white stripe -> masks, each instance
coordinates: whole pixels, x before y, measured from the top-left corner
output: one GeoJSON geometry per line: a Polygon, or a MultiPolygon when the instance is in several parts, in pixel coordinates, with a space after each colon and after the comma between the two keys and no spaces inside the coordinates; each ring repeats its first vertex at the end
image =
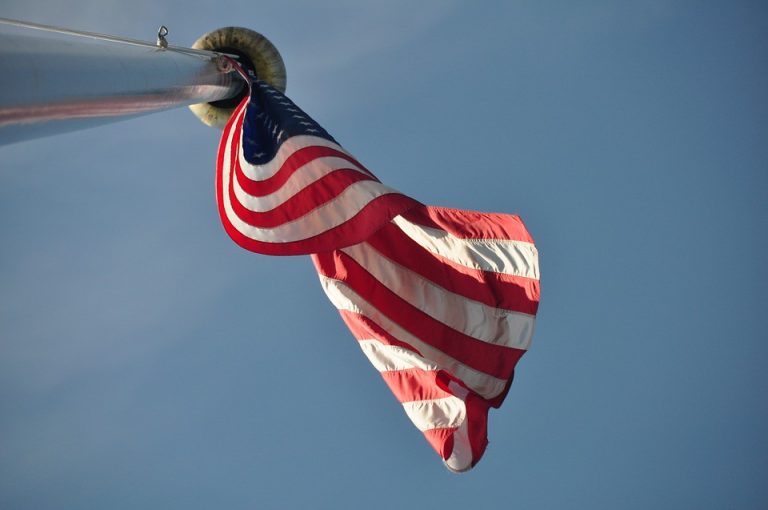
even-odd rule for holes
{"type": "MultiPolygon", "coordinates": [[[[471,445],[468,435],[468,420],[464,420],[459,427],[453,434],[453,449],[451,455],[448,459],[444,460],[444,464],[451,470],[457,472],[465,471],[471,468],[473,459],[471,445]]],[[[467,396],[467,390],[450,380],[449,389],[464,403],[467,396]]]]}
{"type": "MultiPolygon", "coordinates": [[[[454,381],[449,381],[449,390],[456,396],[428,401],[413,401],[402,404],[406,413],[414,424],[422,431],[441,427],[457,428],[453,433],[453,449],[450,457],[443,462],[450,470],[459,472],[470,468],[472,463],[471,445],[468,437],[465,400],[468,394],[468,390],[454,381]]],[[[437,370],[437,366],[411,351],[400,346],[384,344],[375,339],[359,340],[361,348],[376,369],[380,372],[396,371],[417,368],[425,370],[437,370]]]]}
{"type": "Polygon", "coordinates": [[[506,381],[467,366],[414,336],[392,321],[343,282],[318,274],[321,284],[329,299],[338,310],[345,310],[365,316],[375,323],[385,331],[400,341],[412,346],[424,356],[434,362],[439,369],[444,369],[458,378],[476,393],[487,399],[491,399],[504,391],[506,385],[506,381]]]}
{"type": "Polygon", "coordinates": [[[253,196],[244,191],[236,175],[233,184],[233,189],[238,202],[248,209],[254,212],[265,212],[275,209],[299,192],[334,171],[341,169],[351,169],[368,176],[369,174],[347,160],[337,157],[328,156],[315,159],[297,168],[279,189],[270,194],[261,196],[253,196]]]}
{"type": "Polygon", "coordinates": [[[528,349],[534,329],[534,316],[489,306],[449,291],[439,286],[418,274],[390,260],[366,243],[361,243],[341,250],[362,266],[370,274],[390,290],[413,306],[440,322],[455,330],[487,343],[520,349],[528,349]]]}
{"type": "Polygon", "coordinates": [[[348,154],[344,149],[337,144],[324,138],[320,137],[305,135],[298,135],[290,138],[284,141],[280,146],[277,153],[273,159],[266,163],[259,165],[255,165],[248,162],[245,158],[242,151],[239,151],[238,160],[245,176],[254,181],[259,181],[266,180],[274,176],[279,170],[288,158],[297,151],[307,147],[326,147],[337,150],[343,153],[348,154]]]}
{"type": "Polygon", "coordinates": [[[437,366],[414,352],[399,346],[385,344],[375,339],[358,340],[361,348],[374,367],[380,372],[386,372],[412,369],[416,368],[428,371],[434,371],[439,370],[437,366]]]}
{"type": "Polygon", "coordinates": [[[521,241],[507,240],[461,239],[445,231],[413,223],[400,216],[392,220],[411,239],[430,252],[469,268],[536,279],[539,280],[538,255],[536,247],[531,243],[521,241]]]}
{"type": "MultiPolygon", "coordinates": [[[[279,243],[304,240],[324,232],[342,224],[352,218],[370,202],[376,198],[384,195],[399,192],[376,181],[360,181],[348,187],[332,200],[320,206],[298,219],[280,225],[274,228],[261,228],[252,226],[241,220],[233,210],[228,191],[231,174],[226,165],[221,174],[222,184],[222,200],[227,220],[243,235],[255,241],[279,243]]],[[[224,157],[226,163],[232,155],[232,140],[237,129],[231,129],[225,146],[224,157]]]]}
{"type": "Polygon", "coordinates": [[[408,416],[417,428],[422,432],[427,430],[441,428],[454,428],[458,427],[465,422],[466,414],[466,406],[462,400],[453,396],[449,396],[444,398],[420,401],[414,401],[402,403],[403,408],[408,416]]]}
{"type": "Polygon", "coordinates": [[[240,219],[232,208],[228,193],[224,193],[224,207],[227,218],[230,222],[241,234],[256,241],[276,243],[284,243],[303,240],[323,233],[350,220],[362,210],[368,203],[381,196],[398,192],[393,189],[374,181],[360,181],[348,187],[334,199],[314,209],[305,215],[293,221],[281,224],[273,228],[262,228],[253,226],[240,219]]]}

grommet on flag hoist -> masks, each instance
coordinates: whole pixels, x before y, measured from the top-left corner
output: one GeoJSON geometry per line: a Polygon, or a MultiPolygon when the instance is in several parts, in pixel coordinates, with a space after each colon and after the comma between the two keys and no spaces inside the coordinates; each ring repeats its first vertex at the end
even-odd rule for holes
{"type": "MultiPolygon", "coordinates": [[[[246,70],[250,71],[259,79],[268,83],[283,93],[286,88],[286,71],[282,58],[274,45],[264,36],[254,31],[239,27],[224,27],[210,32],[202,36],[192,45],[193,49],[205,50],[237,55],[239,62],[246,70]]],[[[190,110],[204,123],[213,127],[223,128],[226,124],[236,107],[248,91],[244,87],[240,94],[234,97],[210,103],[203,103],[190,105],[190,110]]]]}

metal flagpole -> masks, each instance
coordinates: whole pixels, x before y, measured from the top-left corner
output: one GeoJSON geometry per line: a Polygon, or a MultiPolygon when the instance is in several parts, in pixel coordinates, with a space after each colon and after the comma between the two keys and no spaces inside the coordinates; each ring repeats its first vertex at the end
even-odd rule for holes
{"type": "MultiPolygon", "coordinates": [[[[180,106],[195,105],[205,106],[205,112],[226,113],[238,96],[244,93],[244,81],[222,54],[236,57],[247,67],[257,71],[259,55],[241,48],[240,38],[254,34],[274,49],[263,36],[245,29],[228,28],[211,32],[203,38],[228,30],[236,30],[240,40],[223,40],[224,48],[203,45],[201,49],[184,48],[167,45],[167,28],[161,26],[156,44],[100,34],[70,30],[0,18],[0,145],[85,128],[134,116],[180,106]]],[[[208,125],[217,123],[202,118],[208,125]]],[[[274,50],[280,65],[282,61],[274,50]]],[[[284,66],[282,76],[284,88],[284,66]]]]}

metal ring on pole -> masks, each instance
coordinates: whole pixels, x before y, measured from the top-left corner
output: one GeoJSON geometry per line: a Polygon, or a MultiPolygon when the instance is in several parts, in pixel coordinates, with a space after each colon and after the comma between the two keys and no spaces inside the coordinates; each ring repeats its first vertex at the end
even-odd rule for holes
{"type": "MultiPolygon", "coordinates": [[[[210,32],[202,36],[192,45],[192,49],[205,50],[237,55],[240,63],[244,68],[253,72],[257,78],[268,83],[283,93],[286,88],[286,73],[285,66],[281,57],[275,46],[264,36],[254,31],[239,27],[225,27],[210,32]]],[[[211,103],[203,103],[190,106],[191,111],[204,123],[213,127],[223,128],[231,116],[235,108],[247,93],[245,87],[241,94],[232,98],[211,103]]]]}

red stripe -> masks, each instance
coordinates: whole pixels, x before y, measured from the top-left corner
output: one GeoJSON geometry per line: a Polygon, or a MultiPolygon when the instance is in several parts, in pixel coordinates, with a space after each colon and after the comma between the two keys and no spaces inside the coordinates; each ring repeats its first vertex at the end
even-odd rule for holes
{"type": "MultiPolygon", "coordinates": [[[[369,318],[361,314],[346,310],[339,310],[340,315],[355,338],[359,340],[371,339],[374,338],[384,344],[398,346],[425,358],[425,356],[413,346],[405,342],[398,339],[387,332],[369,318]]],[[[511,386],[514,376],[514,371],[507,380],[504,391],[492,399],[487,401],[489,406],[497,408],[502,404],[511,386]]],[[[464,382],[457,378],[453,379],[466,388],[464,382]]]]}
{"type": "MultiPolygon", "coordinates": [[[[275,174],[266,180],[251,180],[245,174],[237,158],[233,163],[233,169],[237,176],[238,181],[246,192],[254,196],[262,196],[270,194],[280,189],[296,170],[320,157],[333,156],[346,160],[362,169],[366,169],[349,155],[339,150],[323,146],[308,146],[300,149],[290,155],[275,174]]],[[[283,141],[279,150],[292,150],[283,141]]],[[[235,135],[236,140],[241,140],[242,133],[240,128],[235,135]]],[[[370,178],[376,180],[371,173],[370,178]]]]}
{"type": "MultiPolygon", "coordinates": [[[[507,391],[490,401],[486,401],[470,390],[464,400],[467,413],[467,432],[473,457],[472,466],[483,456],[487,443],[487,415],[489,407],[498,407],[503,401],[507,391]]],[[[396,345],[420,355],[418,351],[412,346],[395,338],[365,316],[345,310],[340,310],[340,314],[349,328],[357,339],[366,339],[375,338],[386,345],[396,345]]],[[[453,449],[453,432],[457,429],[434,429],[424,431],[425,437],[436,451],[444,460],[450,457],[453,449]]],[[[441,382],[452,380],[466,388],[464,383],[444,370],[440,370],[441,382]]],[[[391,387],[399,401],[403,401],[401,396],[391,387]]],[[[510,378],[507,388],[513,382],[510,378]]],[[[446,382],[443,387],[448,387],[446,382]]]]}
{"type": "Polygon", "coordinates": [[[529,278],[474,269],[461,265],[425,249],[409,237],[393,223],[389,223],[368,239],[367,243],[385,257],[433,282],[444,289],[495,308],[500,308],[535,315],[538,307],[540,289],[538,280],[529,278]]]}
{"type": "MultiPolygon", "coordinates": [[[[347,310],[338,310],[341,316],[350,331],[357,340],[362,340],[375,339],[383,344],[388,345],[397,346],[428,360],[421,352],[412,345],[398,339],[383,329],[371,319],[364,315],[347,310]]],[[[446,370],[441,368],[441,381],[445,379],[444,387],[447,388],[447,381],[451,380],[465,388],[471,393],[475,393],[465,385],[463,381],[446,370]]],[[[503,401],[513,380],[510,378],[504,391],[500,395],[487,402],[492,407],[499,407],[503,401]]]]}
{"type": "MultiPolygon", "coordinates": [[[[353,335],[359,340],[374,338],[386,345],[393,345],[401,347],[416,354],[421,355],[413,346],[399,340],[388,333],[370,319],[363,315],[346,310],[339,310],[340,314],[353,335]]],[[[401,377],[390,375],[405,371],[380,372],[387,384],[400,402],[437,398],[441,398],[438,393],[430,394],[425,390],[421,394],[416,391],[410,390],[410,386],[400,383],[401,377]],[[427,398],[420,398],[423,394],[427,398]]],[[[449,458],[453,450],[453,434],[456,428],[444,428],[423,431],[424,436],[437,453],[445,460],[449,458]]],[[[438,391],[445,389],[446,396],[452,394],[448,389],[448,382],[452,380],[466,388],[463,382],[444,370],[434,371],[421,371],[435,376],[421,383],[424,387],[431,384],[438,386],[438,391]]],[[[477,413],[477,403],[473,402],[467,409],[468,419],[475,420],[483,415],[477,413]]],[[[468,434],[477,434],[482,433],[483,423],[469,423],[468,434]]],[[[482,455],[482,449],[472,447],[473,457],[475,461],[482,455]]],[[[471,442],[481,446],[485,440],[476,437],[471,442]]],[[[482,402],[481,398],[476,396],[470,389],[469,395],[482,402]]]]}
{"type": "Polygon", "coordinates": [[[438,371],[429,371],[417,368],[380,372],[381,376],[400,403],[416,401],[440,399],[455,395],[445,389],[447,387],[445,381],[441,379],[438,371]]]}
{"type": "MultiPolygon", "coordinates": [[[[472,466],[481,458],[487,445],[487,414],[490,406],[499,407],[506,393],[492,400],[499,402],[489,402],[483,399],[470,390],[464,400],[467,414],[467,431],[473,458],[472,466]]],[[[366,339],[375,338],[385,344],[390,345],[396,345],[419,354],[412,346],[393,337],[365,316],[345,310],[341,310],[340,314],[355,337],[359,339],[366,339]]],[[[443,459],[449,458],[453,449],[453,432],[457,429],[433,429],[424,431],[425,437],[443,459]]],[[[393,375],[384,374],[397,374],[397,370],[381,373],[390,388],[400,402],[422,399],[418,393],[410,390],[406,385],[400,383],[400,379],[393,375]]],[[[452,380],[465,387],[464,383],[444,370],[429,373],[435,373],[435,379],[428,379],[421,385],[435,384],[440,383],[439,388],[448,388],[448,381],[452,380]]],[[[442,398],[438,396],[431,396],[423,399],[442,398]]]]}
{"type": "Polygon", "coordinates": [[[249,98],[245,97],[233,112],[226,124],[223,130],[218,149],[217,154],[215,178],[215,187],[217,204],[220,216],[223,222],[229,223],[225,221],[226,214],[223,203],[223,185],[224,159],[229,135],[232,130],[239,115],[246,106],[249,98]]]}
{"type": "MultiPolygon", "coordinates": [[[[408,209],[418,204],[415,200],[400,194],[389,194],[378,197],[370,202],[350,220],[317,235],[298,241],[273,243],[254,240],[244,235],[233,225],[229,222],[221,198],[218,204],[220,217],[225,230],[232,240],[244,249],[258,253],[270,255],[300,255],[331,251],[337,248],[348,246],[359,243],[371,235],[380,225],[408,209]]],[[[220,180],[216,184],[220,191],[220,180]]]]}
{"type": "Polygon", "coordinates": [[[457,331],[424,313],[379,282],[350,257],[343,253],[336,251],[332,253],[321,253],[313,257],[318,272],[328,277],[343,281],[387,317],[418,338],[464,364],[483,372],[501,379],[507,379],[511,374],[516,363],[525,351],[518,349],[487,343],[457,331]]]}
{"type": "Polygon", "coordinates": [[[472,466],[476,465],[483,455],[488,444],[487,435],[487,418],[489,406],[487,402],[475,394],[470,392],[465,400],[467,418],[467,431],[470,442],[472,454],[472,466]]]}
{"type": "Polygon", "coordinates": [[[489,213],[431,206],[412,210],[403,215],[407,220],[424,226],[443,230],[461,239],[489,239],[522,241],[532,243],[533,240],[522,221],[517,215],[497,213],[489,213]]]}
{"type": "MultiPolygon", "coordinates": [[[[341,316],[350,331],[357,340],[362,340],[375,339],[383,344],[397,346],[422,357],[428,359],[412,345],[398,339],[383,329],[371,319],[364,315],[347,310],[338,310],[341,316]]],[[[496,408],[500,406],[507,394],[511,385],[514,375],[514,371],[508,380],[504,391],[502,393],[490,400],[486,400],[479,396],[483,401],[487,402],[489,406],[496,408]]],[[[475,394],[468,388],[464,382],[444,369],[440,370],[446,379],[446,381],[450,379],[468,390],[469,392],[475,394]]]]}
{"type": "Polygon", "coordinates": [[[424,357],[415,347],[405,342],[398,339],[386,331],[380,326],[364,315],[347,310],[339,310],[340,315],[356,339],[359,340],[376,339],[386,345],[398,346],[418,355],[424,357]]]}
{"type": "Polygon", "coordinates": [[[233,182],[230,180],[229,196],[233,211],[244,222],[259,228],[273,228],[285,223],[298,219],[320,206],[334,199],[348,187],[357,182],[373,179],[357,171],[350,169],[340,169],[328,174],[304,188],[272,210],[261,212],[255,212],[248,209],[238,200],[234,190],[233,182]]]}
{"type": "Polygon", "coordinates": [[[441,429],[432,429],[423,431],[424,436],[440,457],[444,460],[448,459],[452,453],[454,441],[453,440],[453,434],[456,429],[454,428],[443,428],[441,429]]]}

